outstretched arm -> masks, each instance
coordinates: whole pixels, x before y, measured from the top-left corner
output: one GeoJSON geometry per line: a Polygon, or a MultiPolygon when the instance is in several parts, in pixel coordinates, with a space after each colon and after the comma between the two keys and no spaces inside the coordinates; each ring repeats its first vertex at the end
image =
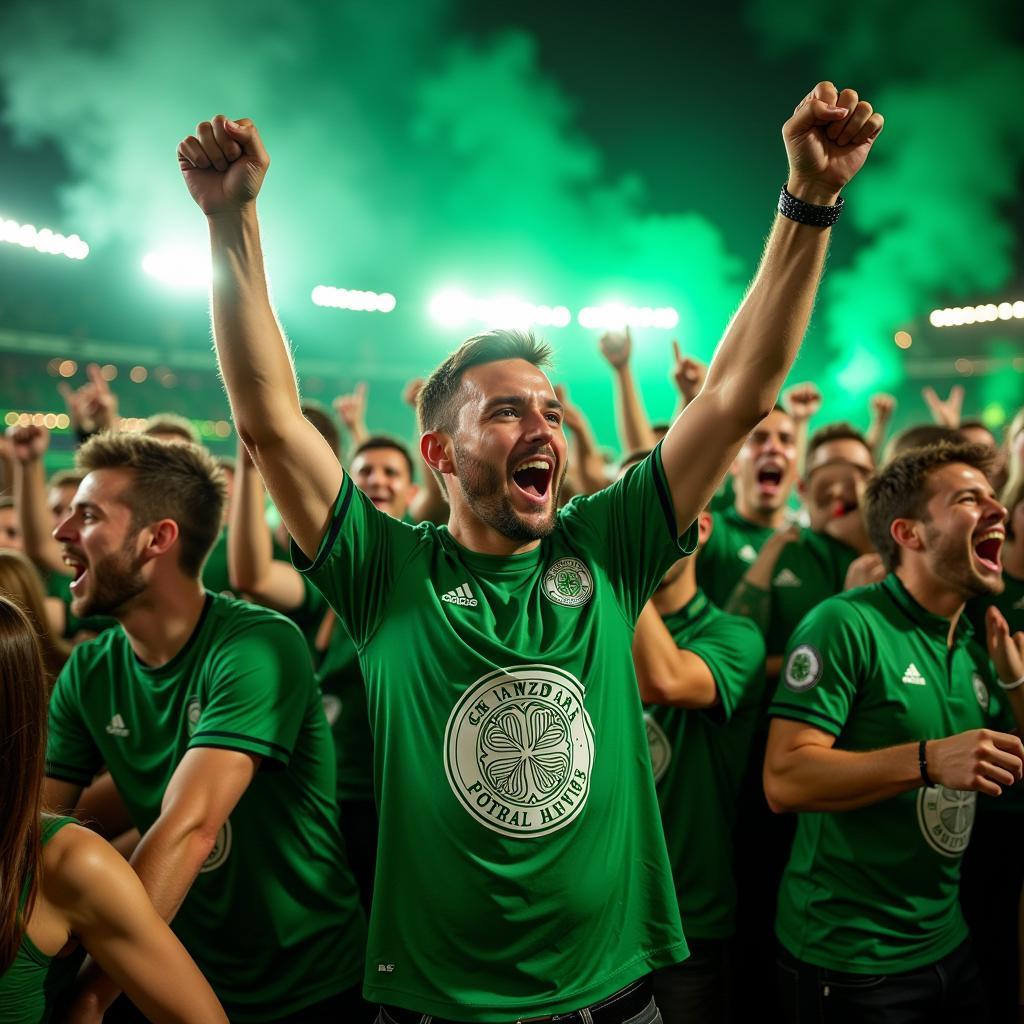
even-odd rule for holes
{"type": "MultiPolygon", "coordinates": [[[[136,874],[110,845],[84,828],[67,826],[46,846],[42,888],[43,897],[66,918],[70,934],[76,936],[95,961],[154,1024],[226,1024],[227,1018],[209,985],[175,935],[156,912],[136,874]]],[[[88,979],[93,972],[88,966],[82,976],[84,986],[78,993],[70,1013],[71,1019],[98,1019],[103,1010],[88,993],[88,979]]]]}
{"type": "MultiPolygon", "coordinates": [[[[778,215],[772,229],[755,279],[720,343],[709,368],[705,386],[674,423],[663,443],[662,456],[680,530],[690,523],[711,498],[748,433],[772,409],[806,332],[828,244],[830,229],[801,223],[778,215]]],[[[804,98],[782,129],[790,164],[787,191],[804,202],[820,206],[834,205],[843,186],[857,173],[881,129],[882,118],[850,88],[839,93],[831,82],[822,82],[804,98]]]]}
{"type": "Polygon", "coordinates": [[[7,434],[10,449],[14,457],[14,497],[26,553],[40,569],[70,575],[70,570],[64,563],[60,544],[52,536],[53,527],[51,513],[47,505],[44,457],[50,442],[50,432],[43,426],[9,427],[7,434]]]}
{"type": "Polygon", "coordinates": [[[632,371],[630,360],[632,343],[631,331],[627,327],[619,331],[609,331],[600,337],[599,346],[602,354],[613,369],[616,395],[616,409],[619,437],[623,455],[642,450],[648,450],[654,447],[656,440],[632,371]]]}
{"type": "Polygon", "coordinates": [[[179,165],[191,195],[207,217],[212,248],[214,336],[220,370],[226,385],[236,427],[266,483],[292,537],[308,557],[315,557],[344,474],[331,447],[301,413],[298,390],[290,353],[273,310],[268,293],[255,203],[270,161],[255,126],[247,118],[234,123],[219,115],[204,123],[178,146],[179,165]]]}

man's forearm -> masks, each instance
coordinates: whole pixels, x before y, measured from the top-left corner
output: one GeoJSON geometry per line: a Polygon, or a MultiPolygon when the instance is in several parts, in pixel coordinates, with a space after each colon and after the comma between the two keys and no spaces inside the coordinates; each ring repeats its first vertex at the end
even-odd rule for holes
{"type": "Polygon", "coordinates": [[[657,610],[648,602],[637,621],[632,648],[634,664],[642,700],[646,703],[671,705],[699,709],[710,707],[717,702],[718,694],[714,678],[706,664],[695,654],[680,650],[657,610]]]}
{"type": "Polygon", "coordinates": [[[615,382],[620,438],[624,455],[635,451],[648,450],[654,447],[656,440],[634,378],[631,366],[627,364],[615,370],[615,382]]]}
{"type": "Polygon", "coordinates": [[[770,806],[776,811],[812,811],[835,812],[854,810],[880,802],[922,785],[918,756],[918,746],[915,742],[868,752],[855,752],[809,744],[784,752],[773,753],[770,740],[764,775],[765,792],[770,806]]]}
{"type": "Polygon", "coordinates": [[[258,221],[254,205],[243,210],[209,218],[214,281],[212,292],[214,332],[218,361],[227,389],[234,419],[241,436],[256,447],[273,442],[283,418],[301,415],[295,375],[288,347],[270,302],[265,273],[258,221]]]}
{"type": "Polygon", "coordinates": [[[48,571],[55,571],[67,574],[69,569],[63,563],[60,545],[52,538],[51,516],[46,501],[46,485],[44,467],[41,458],[27,462],[17,462],[14,474],[14,496],[26,554],[39,566],[48,571]]]}
{"type": "Polygon", "coordinates": [[[268,576],[273,554],[273,542],[264,512],[264,500],[265,492],[261,478],[245,452],[240,446],[237,464],[235,488],[231,505],[227,537],[229,579],[232,587],[242,593],[258,595],[261,583],[268,576]]]}

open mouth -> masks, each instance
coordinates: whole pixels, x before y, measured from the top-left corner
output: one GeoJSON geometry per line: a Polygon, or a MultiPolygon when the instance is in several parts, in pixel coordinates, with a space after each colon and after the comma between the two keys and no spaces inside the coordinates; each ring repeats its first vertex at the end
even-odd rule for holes
{"type": "Polygon", "coordinates": [[[758,469],[757,474],[757,482],[759,489],[772,493],[776,492],[780,489],[783,477],[783,470],[781,467],[768,465],[758,469]]]}
{"type": "Polygon", "coordinates": [[[64,563],[73,570],[73,578],[70,587],[73,591],[77,588],[87,571],[87,567],[84,562],[69,554],[65,554],[63,558],[64,563]]]}
{"type": "Polygon", "coordinates": [[[851,513],[858,511],[859,506],[856,500],[837,500],[833,505],[831,514],[834,519],[841,518],[851,513]]]}
{"type": "Polygon", "coordinates": [[[977,559],[987,569],[994,572],[1001,572],[1001,548],[1006,535],[1002,529],[992,529],[982,534],[974,543],[974,552],[977,559]]]}
{"type": "Polygon", "coordinates": [[[531,503],[542,504],[547,501],[553,470],[553,464],[546,459],[532,458],[525,461],[514,470],[512,476],[513,481],[520,492],[528,498],[531,503]]]}

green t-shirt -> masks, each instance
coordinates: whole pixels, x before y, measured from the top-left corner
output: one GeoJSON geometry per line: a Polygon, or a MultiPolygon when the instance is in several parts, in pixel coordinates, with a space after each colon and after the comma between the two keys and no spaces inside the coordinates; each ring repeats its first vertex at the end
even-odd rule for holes
{"type": "Polygon", "coordinates": [[[694,544],[692,527],[680,542],[658,450],[594,496],[579,497],[558,513],[555,530],[531,551],[507,557],[475,553],[459,545],[444,526],[408,526],[379,511],[345,476],[326,535],[312,564],[292,549],[338,613],[360,652],[374,742],[374,782],[380,816],[380,836],[364,992],[368,999],[459,1020],[476,1021],[562,1013],[603,998],[656,967],[676,962],[686,955],[653,782],[631,650],[635,620],[667,569],[694,544]]]}
{"type": "MultiPolygon", "coordinates": [[[[933,963],[954,949],[968,936],[958,897],[961,858],[969,840],[977,794],[936,785],[909,791],[855,811],[799,813],[796,837],[780,889],[776,931],[783,945],[797,958],[822,967],[858,973],[891,974],[933,963]]],[[[949,620],[930,614],[912,598],[894,574],[881,582],[828,599],[805,618],[791,639],[780,683],[770,710],[771,715],[805,722],[835,736],[837,749],[865,751],[947,736],[992,725],[1004,712],[985,653],[971,639],[974,630],[961,615],[951,650],[947,646],[949,620]]]]}
{"type": "Polygon", "coordinates": [[[242,597],[231,587],[228,563],[228,551],[227,528],[222,529],[203,566],[202,575],[203,583],[206,589],[214,593],[232,597],[242,597]]]}
{"type": "Polygon", "coordinates": [[[720,703],[706,710],[651,705],[646,712],[648,743],[680,912],[687,938],[714,939],[731,937],[735,927],[736,888],[732,870],[732,837],[736,798],[750,748],[763,684],[764,643],[756,626],[747,619],[724,613],[700,592],[680,610],[663,618],[678,647],[698,655],[713,673],[720,703]]]}
{"type": "Polygon", "coordinates": [[[339,801],[373,801],[373,741],[370,729],[364,683],[356,646],[340,621],[334,624],[329,643],[317,675],[323,698],[324,710],[334,738],[337,761],[337,796],[339,801]]]}
{"type": "Polygon", "coordinates": [[[791,635],[805,615],[826,599],[843,591],[847,569],[858,554],[855,550],[826,534],[803,528],[800,537],[783,548],[772,575],[770,594],[770,618],[765,637],[767,655],[782,655],[791,635]]]}
{"type": "Polygon", "coordinates": [[[259,755],[264,761],[229,818],[171,925],[218,994],[233,1022],[277,1019],[354,985],[362,973],[365,929],[355,884],[346,864],[336,816],[334,754],[306,646],[297,628],[275,612],[209,593],[204,613],[186,646],[161,668],[147,668],[135,656],[122,628],[114,629],[76,648],[59,678],[51,698],[47,774],[86,786],[103,763],[108,767],[136,826],[144,834],[159,817],[165,789],[187,750],[197,747],[220,747],[259,755]]]}
{"type": "Polygon", "coordinates": [[[762,545],[775,531],[770,527],[759,526],[742,517],[735,508],[731,507],[721,512],[714,512],[712,533],[703,547],[697,565],[698,583],[711,600],[720,607],[724,607],[735,586],[756,559],[762,545]]]}
{"type": "MultiPolygon", "coordinates": [[[[4,1024],[48,1024],[61,998],[71,989],[86,953],[81,946],[68,955],[52,957],[42,953],[25,932],[12,964],[0,976],[0,1021],[4,1024]]],[[[69,824],[77,824],[74,818],[45,816],[42,821],[41,842],[44,847],[60,829],[69,824]]],[[[23,913],[28,896],[29,882],[27,879],[20,898],[19,913],[23,913]]]]}

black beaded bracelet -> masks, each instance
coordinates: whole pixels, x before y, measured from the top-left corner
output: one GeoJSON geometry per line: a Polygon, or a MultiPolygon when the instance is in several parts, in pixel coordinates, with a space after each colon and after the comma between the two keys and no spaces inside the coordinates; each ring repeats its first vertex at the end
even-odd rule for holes
{"type": "Polygon", "coordinates": [[[919,768],[921,777],[926,787],[933,787],[934,783],[929,775],[927,765],[926,744],[927,740],[920,740],[918,750],[919,768]]]}
{"type": "Polygon", "coordinates": [[[790,194],[784,184],[781,191],[778,204],[778,212],[786,217],[799,223],[822,227],[832,227],[839,218],[845,202],[843,197],[839,196],[835,205],[818,205],[805,202],[790,194]]]}

